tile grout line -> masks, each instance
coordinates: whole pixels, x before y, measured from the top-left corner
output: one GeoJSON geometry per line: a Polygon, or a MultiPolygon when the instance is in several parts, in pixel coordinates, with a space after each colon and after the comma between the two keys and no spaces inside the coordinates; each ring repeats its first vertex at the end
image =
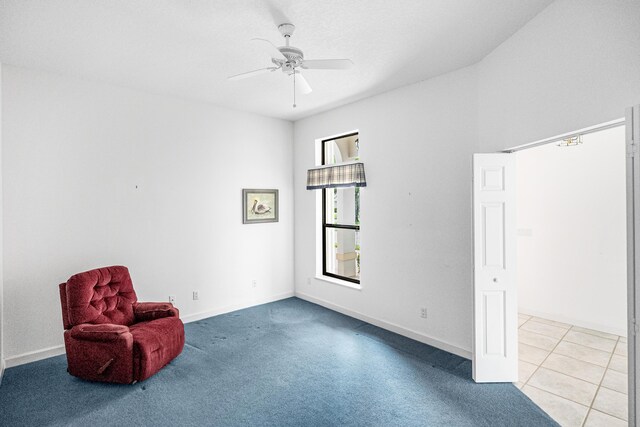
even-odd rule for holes
{"type": "MultiPolygon", "coordinates": [[[[593,408],[593,404],[602,386],[602,382],[604,379],[611,363],[615,350],[616,347],[619,341],[620,337],[618,336],[616,343],[609,357],[609,360],[599,384],[597,388],[588,410],[586,417],[582,424],[583,427],[586,422],[587,419],[593,408]]],[[[608,415],[612,415],[603,411],[602,412],[607,414],[608,415]]]]}
{"type": "MultiPolygon", "coordinates": [[[[569,332],[574,329],[575,325],[568,325],[569,327],[562,336],[553,348],[541,362],[537,364],[536,368],[529,377],[522,385],[521,391],[526,386],[537,389],[587,408],[587,411],[581,425],[583,427],[593,409],[593,404],[601,388],[609,388],[601,386],[607,372],[610,368],[610,365],[616,350],[617,346],[621,341],[621,336],[617,335],[615,340],[587,332],[581,331],[577,331],[596,337],[609,340],[615,342],[613,349],[609,354],[608,360],[601,378],[598,384],[593,383],[577,377],[545,367],[547,369],[590,384],[596,385],[597,387],[591,402],[588,406],[543,389],[530,385],[529,382],[541,367],[551,354],[557,354],[553,353],[569,332]]],[[[603,366],[571,357],[565,356],[571,359],[602,368],[603,366]]],[[[534,321],[535,316],[531,316],[518,327],[519,332],[524,325],[530,321],[534,321]]],[[[570,341],[567,342],[585,347],[593,350],[604,351],[604,350],[577,343],[573,343],[570,341]]],[[[525,331],[545,337],[554,338],[540,333],[523,329],[525,331]]],[[[614,418],[624,421],[616,416],[603,411],[603,413],[614,418]]],[[[541,350],[548,351],[548,350],[529,344],[532,347],[537,348],[541,350]]],[[[563,329],[562,327],[555,325],[549,325],[563,329]]],[[[536,322],[538,323],[545,324],[544,322],[536,322]]],[[[618,371],[611,369],[616,372],[618,371]]]]}
{"type": "MultiPolygon", "coordinates": [[[[555,353],[552,349],[551,353],[556,354],[554,355],[565,357],[572,360],[590,365],[598,368],[602,368],[606,370],[610,369],[615,372],[620,373],[624,373],[611,368],[587,361],[583,360],[567,355],[560,353],[555,353]]],[[[572,378],[592,384],[597,386],[598,384],[583,378],[577,377],[572,375],[565,372],[559,371],[551,367],[545,367],[544,368],[564,375],[572,378]]],[[[556,344],[556,348],[562,341],[569,343],[587,348],[591,350],[599,351],[607,353],[606,351],[583,345],[584,344],[573,343],[573,342],[560,339],[560,341],[556,344]]],[[[544,348],[535,346],[535,345],[524,343],[518,343],[527,345],[543,351],[550,351],[544,348]]],[[[524,362],[536,365],[536,364],[529,362],[524,361],[524,362]]],[[[608,389],[608,387],[603,387],[608,389]]],[[[549,354],[547,357],[551,355],[549,354]]]]}
{"type": "MultiPolygon", "coordinates": [[[[560,353],[554,353],[554,354],[572,359],[592,366],[606,369],[606,367],[598,364],[583,360],[570,356],[560,353]]],[[[568,341],[564,341],[565,342],[588,348],[589,350],[593,350],[602,351],[606,353],[604,350],[601,350],[568,341]]],[[[591,383],[596,384],[578,377],[574,377],[571,375],[556,370],[552,368],[544,367],[547,369],[553,370],[564,374],[573,378],[580,379],[591,383]]],[[[530,344],[524,343],[518,343],[520,344],[524,344],[537,349],[545,351],[553,351],[547,349],[530,344]]],[[[556,346],[560,344],[563,340],[560,340],[556,346]]],[[[624,373],[613,369],[611,369],[617,372],[624,373]]],[[[529,363],[534,364],[536,363],[526,362],[529,363]]]]}
{"type": "Polygon", "coordinates": [[[532,385],[528,385],[528,387],[533,388],[535,389],[554,396],[572,403],[574,403],[581,406],[586,408],[589,409],[589,407],[584,404],[577,402],[574,401],[568,398],[555,393],[532,385]]]}
{"type": "MultiPolygon", "coordinates": [[[[619,335],[616,341],[616,345],[614,346],[610,356],[609,355],[609,360],[603,374],[597,389],[590,406],[589,405],[589,410],[587,413],[587,418],[591,412],[593,408],[593,404],[595,401],[601,388],[604,388],[608,390],[612,390],[609,387],[602,387],[602,381],[604,381],[604,378],[607,374],[607,370],[611,369],[612,371],[619,372],[613,369],[609,368],[619,342],[620,342],[620,337],[619,335]]],[[[628,423],[628,421],[618,417],[617,416],[604,411],[598,411],[610,416],[626,422],[628,423]]],[[[585,422],[587,420],[585,417],[585,422]]],[[[584,426],[584,423],[581,424],[584,426]]]]}
{"type": "MultiPolygon", "coordinates": [[[[574,379],[585,382],[589,384],[594,385],[599,387],[599,384],[571,375],[565,372],[560,371],[556,369],[545,366],[543,368],[563,375],[568,377],[574,379]]],[[[577,361],[585,363],[590,363],[588,362],[584,362],[578,359],[572,358],[570,356],[566,356],[558,353],[554,353],[554,354],[566,357],[571,359],[577,361]]],[[[607,368],[602,367],[604,366],[596,365],[592,364],[592,365],[600,368],[604,368],[606,373],[607,368]]],[[[609,388],[607,387],[603,387],[607,389],[609,388]]]]}
{"type": "MultiPolygon", "coordinates": [[[[587,348],[587,349],[611,354],[611,352],[604,350],[600,348],[592,347],[584,344],[578,343],[572,341],[564,340],[564,336],[573,328],[571,324],[567,331],[556,345],[556,347],[563,341],[575,345],[587,348]]],[[[571,356],[566,355],[559,353],[555,353],[558,355],[573,359],[596,367],[608,369],[607,367],[591,362],[584,360],[578,359],[571,356]]],[[[545,335],[541,333],[535,332],[525,329],[524,331],[538,335],[548,338],[558,339],[559,338],[548,335],[545,335]]],[[[573,378],[579,379],[583,381],[586,381],[596,385],[596,384],[578,377],[574,377],[566,373],[554,370],[555,369],[545,367],[545,369],[549,369],[554,371],[562,373],[573,378]]],[[[522,343],[523,344],[542,350],[546,351],[550,351],[548,349],[531,344],[526,343],[522,343]]],[[[589,334],[592,336],[613,341],[613,339],[601,337],[593,334],[589,334]]],[[[611,369],[616,372],[623,373],[614,369],[611,369]]],[[[555,350],[555,346],[551,351],[553,352],[555,350]]],[[[615,352],[615,345],[613,350],[615,352]]],[[[526,363],[531,363],[530,361],[526,363]]],[[[518,329],[520,330],[520,326],[518,329]]]]}
{"type": "Polygon", "coordinates": [[[610,333],[591,329],[571,324],[560,322],[554,321],[550,319],[546,319],[534,316],[525,315],[530,317],[523,324],[530,320],[539,323],[564,329],[566,328],[562,326],[558,326],[559,324],[567,326],[568,330],[576,328],[583,329],[579,331],[577,329],[576,332],[587,334],[593,336],[618,342],[621,337],[620,335],[610,333]],[[610,338],[590,332],[591,331],[596,332],[600,332],[609,335],[617,337],[615,338],[610,338]],[[541,322],[535,319],[547,320],[555,323],[549,323],[541,322]]]}
{"type": "MultiPolygon", "coordinates": [[[[558,397],[585,407],[587,408],[587,412],[584,419],[581,424],[582,427],[585,423],[591,408],[578,402],[576,402],[563,396],[558,395],[554,393],[539,388],[534,386],[528,385],[529,382],[542,366],[542,365],[548,358],[552,354],[553,354],[558,345],[562,342],[564,338],[574,325],[572,325],[566,331],[553,348],[542,361],[538,365],[534,371],[523,385],[521,391],[527,385],[530,387],[543,391],[558,397]]],[[[550,417],[555,420],[551,415],[550,417]]],[[[547,412],[543,410],[545,413],[547,412]]],[[[597,389],[596,392],[597,395],[597,389]]]]}
{"type": "MultiPolygon", "coordinates": [[[[534,371],[529,377],[525,383],[523,383],[522,388],[524,388],[539,369],[542,365],[547,359],[554,351],[569,331],[571,329],[567,329],[567,330],[551,350],[545,357],[538,365],[534,371]]],[[[525,322],[522,326],[524,326],[525,322]]],[[[527,322],[529,321],[528,319],[527,322]]],[[[519,329],[522,327],[518,328],[519,329]]]]}

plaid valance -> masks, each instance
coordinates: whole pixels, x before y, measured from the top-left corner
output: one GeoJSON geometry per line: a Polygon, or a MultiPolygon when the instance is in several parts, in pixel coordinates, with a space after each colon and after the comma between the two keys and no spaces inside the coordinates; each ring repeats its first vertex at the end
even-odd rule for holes
{"type": "Polygon", "coordinates": [[[321,167],[308,170],[307,177],[307,189],[310,190],[327,188],[346,187],[366,187],[366,181],[363,163],[350,163],[346,164],[321,167]]]}

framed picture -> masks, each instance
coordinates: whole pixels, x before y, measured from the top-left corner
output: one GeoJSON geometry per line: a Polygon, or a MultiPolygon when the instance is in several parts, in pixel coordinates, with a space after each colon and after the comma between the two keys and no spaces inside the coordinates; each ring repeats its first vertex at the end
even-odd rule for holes
{"type": "Polygon", "coordinates": [[[246,224],[270,222],[278,222],[278,189],[242,189],[243,201],[243,223],[246,224]]]}

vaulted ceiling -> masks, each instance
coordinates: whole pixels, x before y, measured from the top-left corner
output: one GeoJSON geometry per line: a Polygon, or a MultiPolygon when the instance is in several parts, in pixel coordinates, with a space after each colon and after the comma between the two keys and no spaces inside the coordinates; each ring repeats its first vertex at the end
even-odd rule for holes
{"type": "Polygon", "coordinates": [[[46,70],[109,83],[204,101],[222,106],[290,120],[294,120],[344,104],[470,65],[482,59],[549,4],[550,0],[83,0],[1,0],[0,5],[0,63],[46,70]],[[279,71],[237,81],[227,81],[228,76],[272,65],[263,45],[249,40],[256,37],[268,39],[277,45],[284,44],[276,26],[285,22],[297,25],[290,43],[302,49],[307,59],[350,58],[356,64],[350,71],[308,70],[303,72],[314,91],[308,95],[297,94],[297,108],[292,108],[293,85],[290,78],[279,71]]]}

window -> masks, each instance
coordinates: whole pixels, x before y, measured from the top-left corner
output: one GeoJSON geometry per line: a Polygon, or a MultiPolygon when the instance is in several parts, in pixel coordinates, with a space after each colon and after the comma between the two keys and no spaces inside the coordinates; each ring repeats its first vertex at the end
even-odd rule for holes
{"type": "MultiPolygon", "coordinates": [[[[323,275],[359,284],[360,280],[360,187],[345,187],[343,188],[327,188],[322,190],[322,235],[323,239],[322,252],[323,275]]],[[[329,165],[358,160],[359,143],[358,134],[356,133],[321,141],[322,165],[329,165]]]]}

